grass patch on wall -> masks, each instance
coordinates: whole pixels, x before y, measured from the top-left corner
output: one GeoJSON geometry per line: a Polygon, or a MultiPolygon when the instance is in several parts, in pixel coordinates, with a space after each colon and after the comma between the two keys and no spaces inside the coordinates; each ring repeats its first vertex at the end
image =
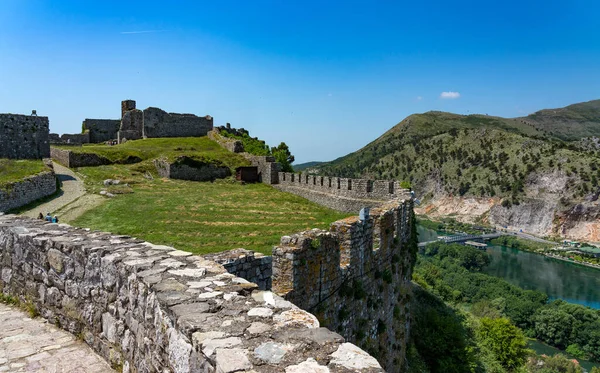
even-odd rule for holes
{"type": "Polygon", "coordinates": [[[128,141],[123,144],[111,146],[100,144],[85,144],[81,147],[65,146],[55,146],[58,148],[71,151],[75,153],[92,153],[106,158],[112,162],[117,163],[128,163],[127,160],[135,157],[144,160],[149,160],[161,157],[174,161],[178,156],[185,155],[191,158],[207,163],[217,161],[233,169],[239,166],[243,166],[250,165],[249,161],[237,154],[230,152],[223,148],[215,142],[205,137],[190,137],[188,138],[153,138],[128,141]]]}
{"type": "MultiPolygon", "coordinates": [[[[279,243],[281,236],[313,228],[327,228],[330,223],[349,216],[320,206],[297,196],[285,193],[263,184],[252,184],[242,185],[229,180],[222,180],[214,182],[195,182],[165,179],[141,180],[136,176],[129,175],[129,181],[135,193],[119,196],[86,213],[70,223],[74,225],[134,236],[153,243],[170,245],[179,249],[201,254],[224,251],[241,247],[270,255],[273,246],[279,243]]],[[[126,166],[103,166],[79,170],[91,179],[98,180],[119,171],[125,176],[126,166]]]]}
{"type": "Polygon", "coordinates": [[[26,160],[4,159],[0,159],[0,187],[10,183],[21,181],[27,177],[35,175],[44,171],[48,171],[49,169],[43,162],[42,160],[26,160]]]}

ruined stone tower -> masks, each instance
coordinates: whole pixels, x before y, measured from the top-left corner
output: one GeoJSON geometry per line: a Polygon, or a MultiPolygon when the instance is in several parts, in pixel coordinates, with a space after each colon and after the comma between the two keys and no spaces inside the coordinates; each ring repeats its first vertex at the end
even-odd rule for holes
{"type": "Polygon", "coordinates": [[[140,139],[144,137],[144,112],[136,108],[136,102],[133,100],[124,100],[121,104],[121,125],[118,134],[118,142],[121,143],[123,139],[132,140],[140,139]]]}

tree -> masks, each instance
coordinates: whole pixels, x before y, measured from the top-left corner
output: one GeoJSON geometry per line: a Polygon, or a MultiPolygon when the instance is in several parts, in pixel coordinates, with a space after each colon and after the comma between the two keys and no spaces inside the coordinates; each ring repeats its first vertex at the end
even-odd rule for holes
{"type": "Polygon", "coordinates": [[[295,158],[291,153],[288,146],[283,142],[279,146],[271,148],[271,154],[275,157],[276,161],[280,163],[282,167],[282,172],[293,172],[293,168],[290,164],[294,162],[295,158]]]}
{"type": "Polygon", "coordinates": [[[500,318],[492,319],[484,317],[478,330],[478,336],[482,344],[492,351],[496,358],[507,370],[512,371],[524,365],[529,353],[525,336],[521,330],[515,326],[506,318],[500,318]]]}

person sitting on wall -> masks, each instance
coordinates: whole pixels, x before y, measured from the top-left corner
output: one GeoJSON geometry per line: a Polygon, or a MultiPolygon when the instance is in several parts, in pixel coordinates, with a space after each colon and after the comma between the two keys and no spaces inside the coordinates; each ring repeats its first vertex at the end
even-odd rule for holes
{"type": "Polygon", "coordinates": [[[57,216],[55,215],[52,219],[52,223],[58,223],[58,221],[59,221],[57,216]]]}
{"type": "Polygon", "coordinates": [[[40,220],[44,220],[44,216],[42,212],[40,212],[38,216],[39,221],[40,220]]]}
{"type": "Polygon", "coordinates": [[[52,217],[49,212],[46,215],[45,220],[48,222],[52,222],[52,217]]]}

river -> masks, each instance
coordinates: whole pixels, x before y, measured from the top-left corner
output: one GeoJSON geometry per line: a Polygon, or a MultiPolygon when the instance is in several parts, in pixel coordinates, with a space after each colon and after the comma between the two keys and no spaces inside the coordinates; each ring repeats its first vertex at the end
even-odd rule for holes
{"type": "MultiPolygon", "coordinates": [[[[569,302],[585,305],[600,310],[600,270],[560,260],[549,258],[541,255],[502,246],[489,245],[485,251],[491,256],[491,263],[483,270],[487,274],[502,278],[513,284],[525,289],[542,291],[552,299],[562,299],[569,302]]],[[[540,354],[553,355],[559,353],[565,354],[564,352],[537,341],[531,341],[528,346],[540,354]]],[[[440,233],[418,225],[419,241],[423,242],[435,240],[440,233]]],[[[594,366],[600,367],[600,364],[580,360],[581,365],[588,371],[594,366]]]]}

